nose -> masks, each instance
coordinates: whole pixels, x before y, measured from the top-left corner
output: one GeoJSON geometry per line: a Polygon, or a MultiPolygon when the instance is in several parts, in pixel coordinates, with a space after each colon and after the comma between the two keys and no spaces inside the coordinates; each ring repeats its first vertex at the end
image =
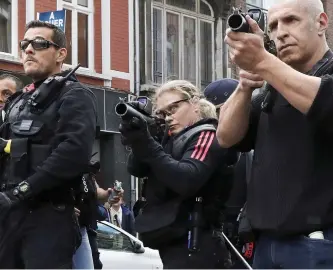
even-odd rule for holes
{"type": "Polygon", "coordinates": [[[28,55],[30,54],[34,54],[34,50],[31,43],[28,45],[28,46],[23,52],[28,55]]]}
{"type": "Polygon", "coordinates": [[[279,24],[277,28],[277,32],[276,36],[278,40],[282,40],[286,38],[289,34],[286,27],[281,24],[279,24]]]}

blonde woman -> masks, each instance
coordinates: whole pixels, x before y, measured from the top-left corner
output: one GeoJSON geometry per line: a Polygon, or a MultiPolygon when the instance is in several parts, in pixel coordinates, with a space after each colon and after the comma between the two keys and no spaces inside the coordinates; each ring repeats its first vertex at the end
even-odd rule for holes
{"type": "Polygon", "coordinates": [[[175,80],[162,85],[156,92],[154,99],[156,115],[165,119],[167,126],[167,135],[161,144],[153,139],[145,122],[141,120],[141,125],[134,127],[129,123],[123,121],[120,128],[124,140],[132,149],[128,162],[128,171],[133,175],[139,177],[147,176],[148,178],[145,184],[145,193],[146,203],[140,214],[136,218],[136,229],[145,245],[159,250],[164,268],[182,269],[191,268],[226,268],[229,255],[221,238],[211,236],[221,227],[220,218],[220,212],[229,195],[230,187],[230,173],[225,171],[227,150],[219,147],[215,136],[217,120],[213,118],[206,118],[202,113],[201,92],[190,82],[179,80],[175,80]]]}

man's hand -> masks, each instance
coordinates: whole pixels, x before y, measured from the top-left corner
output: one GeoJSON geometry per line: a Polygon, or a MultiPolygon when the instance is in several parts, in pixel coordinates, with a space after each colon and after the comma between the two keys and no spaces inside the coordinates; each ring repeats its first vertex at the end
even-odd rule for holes
{"type": "Polygon", "coordinates": [[[112,205],[113,204],[114,204],[118,203],[123,196],[124,192],[124,191],[122,188],[120,191],[114,190],[115,191],[117,195],[112,197],[112,198],[107,201],[112,205]]]}
{"type": "Polygon", "coordinates": [[[243,70],[240,70],[239,77],[239,84],[238,89],[242,91],[251,91],[251,92],[255,89],[263,87],[264,81],[259,75],[243,70]]]}
{"type": "Polygon", "coordinates": [[[97,189],[97,197],[99,201],[105,202],[107,201],[109,197],[112,192],[112,188],[109,188],[106,190],[103,189],[98,186],[97,189]]]}
{"type": "Polygon", "coordinates": [[[242,69],[255,73],[257,67],[266,57],[269,53],[265,50],[264,43],[264,34],[258,25],[256,21],[252,19],[248,14],[246,19],[250,27],[252,33],[235,32],[230,29],[227,29],[226,34],[225,41],[229,46],[229,52],[231,60],[242,69]]]}

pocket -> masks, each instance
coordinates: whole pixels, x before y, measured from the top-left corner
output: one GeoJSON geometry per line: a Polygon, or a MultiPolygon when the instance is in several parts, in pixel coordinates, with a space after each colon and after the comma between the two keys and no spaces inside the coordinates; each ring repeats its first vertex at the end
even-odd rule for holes
{"type": "Polygon", "coordinates": [[[36,136],[40,133],[44,126],[44,123],[40,121],[27,119],[22,119],[24,120],[16,121],[10,125],[11,130],[14,135],[18,138],[27,137],[31,137],[36,136]]]}
{"type": "Polygon", "coordinates": [[[31,170],[36,171],[37,167],[41,165],[50,155],[52,151],[52,149],[50,145],[45,145],[31,144],[30,147],[30,157],[29,162],[30,160],[30,166],[31,170]]]}

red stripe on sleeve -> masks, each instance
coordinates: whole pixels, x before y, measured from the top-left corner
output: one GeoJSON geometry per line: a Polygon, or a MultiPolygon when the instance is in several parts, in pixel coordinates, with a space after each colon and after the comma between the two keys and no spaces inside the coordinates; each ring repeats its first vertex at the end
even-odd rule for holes
{"type": "Polygon", "coordinates": [[[200,135],[197,143],[193,152],[191,156],[191,158],[194,158],[197,153],[199,150],[199,148],[201,141],[205,134],[205,131],[202,131],[200,135]]]}
{"type": "Polygon", "coordinates": [[[206,157],[208,151],[210,147],[215,136],[215,133],[212,133],[210,136],[209,140],[206,146],[205,145],[205,149],[203,155],[201,156],[200,161],[203,161],[206,157]]]}
{"type": "Polygon", "coordinates": [[[207,143],[209,137],[211,133],[212,132],[206,132],[203,140],[201,144],[200,143],[199,151],[195,157],[193,158],[199,160],[200,157],[204,151],[204,149],[207,143]]]}

